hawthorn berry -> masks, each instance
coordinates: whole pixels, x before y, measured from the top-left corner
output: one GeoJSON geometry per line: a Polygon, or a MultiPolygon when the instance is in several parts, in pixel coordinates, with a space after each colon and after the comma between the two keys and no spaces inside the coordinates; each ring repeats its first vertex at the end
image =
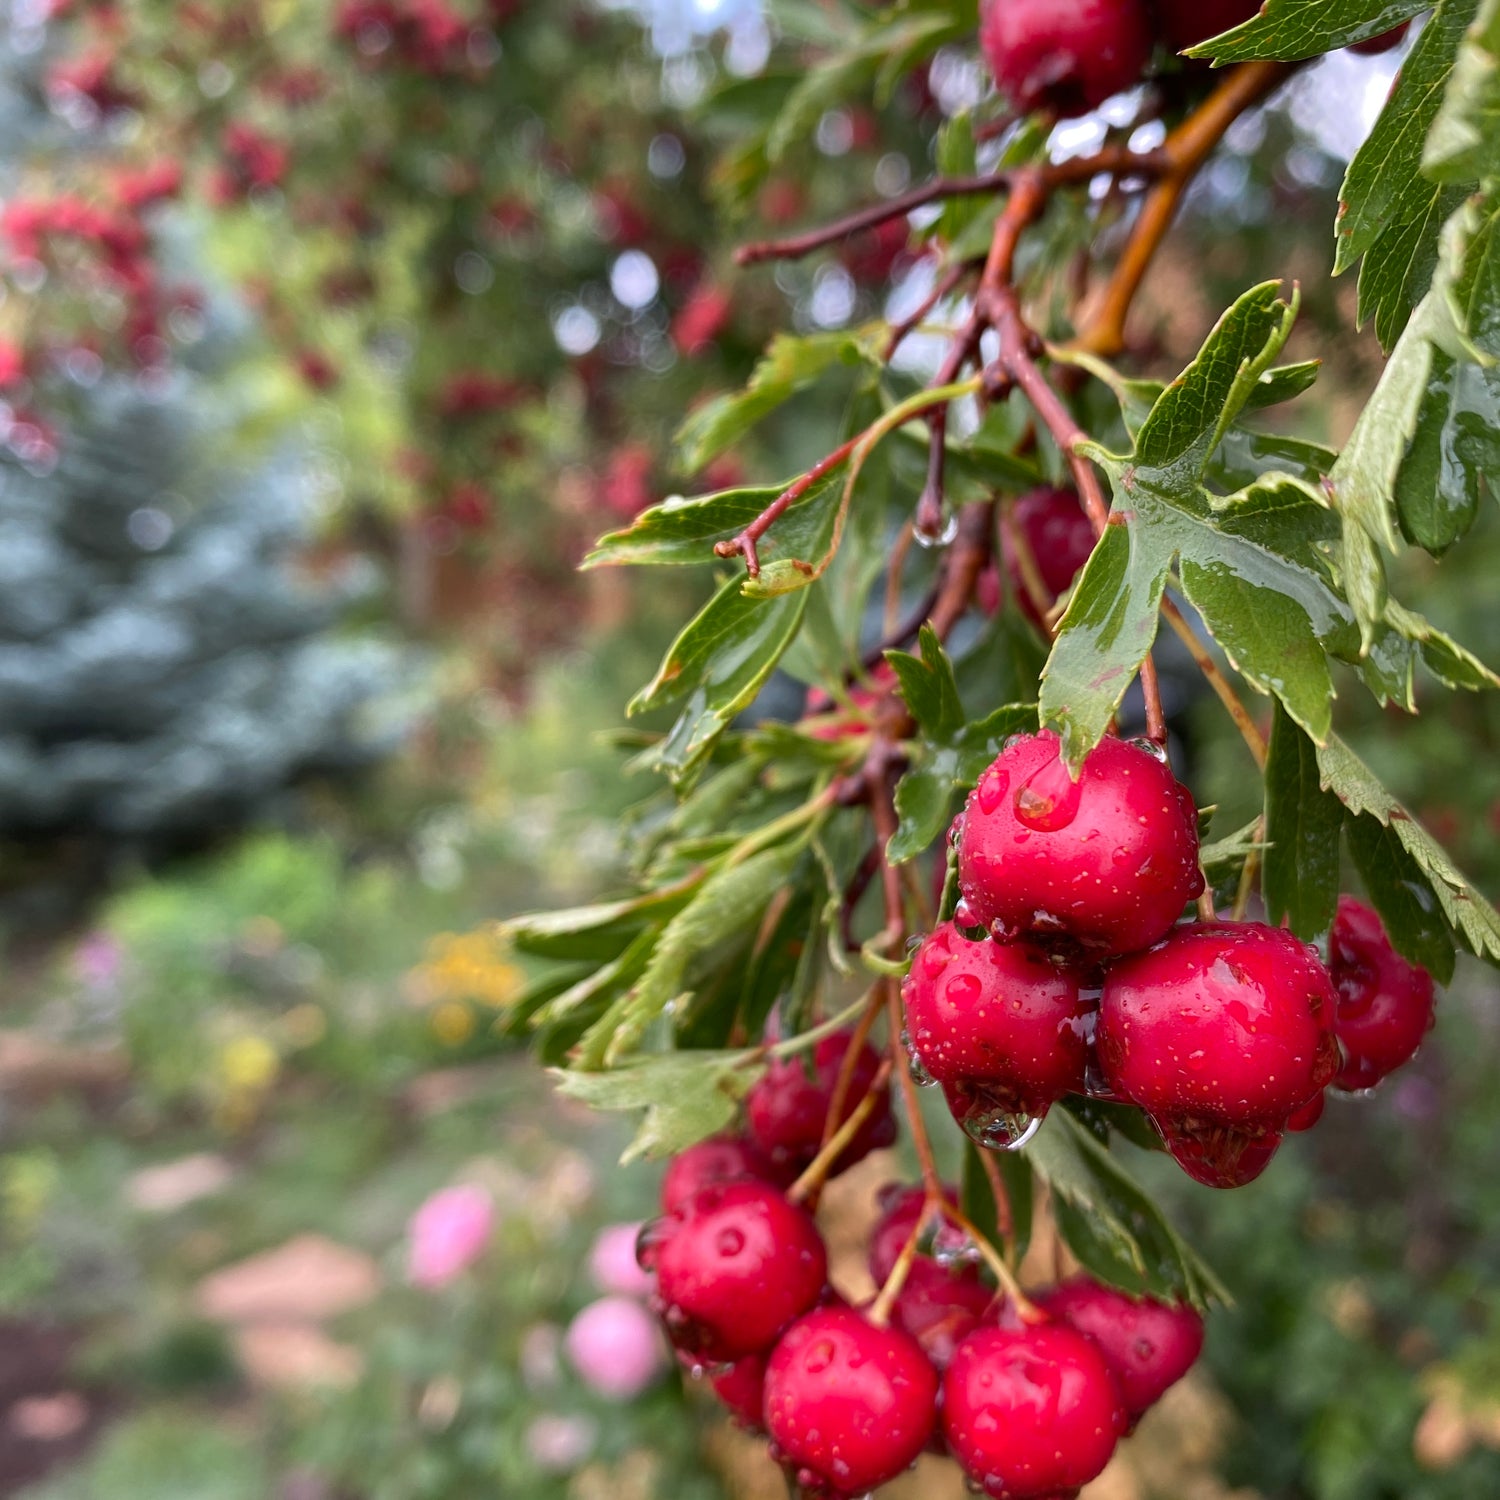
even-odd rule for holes
{"type": "Polygon", "coordinates": [[[947,1266],[931,1256],[916,1256],[891,1307],[891,1322],[916,1340],[931,1363],[940,1371],[947,1368],[958,1345],[984,1320],[996,1298],[995,1290],[981,1279],[977,1266],[966,1264],[947,1266]]]}
{"type": "Polygon", "coordinates": [[[1320,1092],[1311,1101],[1294,1112],[1287,1120],[1286,1129],[1289,1133],[1301,1133],[1313,1128],[1322,1118],[1326,1103],[1326,1092],[1320,1092]]]}
{"type": "Polygon", "coordinates": [[[678,1154],[667,1166],[660,1188],[660,1203],[663,1214],[671,1215],[682,1208],[703,1188],[746,1178],[770,1182],[779,1180],[772,1165],[757,1148],[741,1136],[715,1136],[699,1142],[678,1154]]]}
{"type": "Polygon", "coordinates": [[[1039,629],[1043,627],[1042,617],[1027,585],[1020,554],[1012,538],[1017,531],[1035,565],[1049,605],[1068,589],[1091,554],[1096,540],[1093,528],[1075,490],[1042,487],[1021,497],[1010,510],[1010,525],[1001,529],[1001,556],[1019,608],[1039,629]]]}
{"type": "Polygon", "coordinates": [[[1156,0],[1156,14],[1162,36],[1171,51],[1180,52],[1201,42],[1230,30],[1255,16],[1261,8],[1261,0],[1156,0]]]}
{"type": "Polygon", "coordinates": [[[1106,1081],[1116,1094],[1142,1108],[1157,1125],[1174,1157],[1194,1179],[1212,1186],[1237,1186],[1254,1179],[1270,1160],[1292,1115],[1311,1102],[1331,1080],[1339,1064],[1333,1029],[1336,994],[1315,950],[1285,930],[1254,923],[1212,922],[1183,927],[1149,950],[1113,963],[1106,974],[1096,1032],[1097,1055],[1106,1081]]]}
{"type": "Polygon", "coordinates": [[[1162,937],[1204,887],[1198,860],[1197,814],[1192,798],[1155,751],[1114,738],[1103,739],[1085,758],[1077,782],[1070,777],[1055,731],[1047,730],[1012,741],[981,777],[964,808],[959,839],[959,883],[969,921],[985,926],[1003,942],[1028,941],[1060,956],[1107,956],[1139,951],[1162,937]]]}
{"type": "Polygon", "coordinates": [[[1337,997],[1333,1026],[1344,1056],[1333,1086],[1346,1091],[1366,1090],[1412,1058],[1435,1019],[1433,978],[1424,968],[1410,963],[1396,953],[1376,912],[1353,898],[1341,895],[1329,938],[1329,971],[1337,997]]]}
{"type": "Polygon", "coordinates": [[[1059,1284],[1039,1300],[1050,1316],[1093,1341],[1113,1374],[1132,1424],[1187,1372],[1201,1353],[1204,1335],[1203,1321],[1197,1312],[1185,1303],[1169,1304],[1147,1297],[1135,1298],[1081,1275],[1059,1284]]]}
{"type": "Polygon", "coordinates": [[[942,1380],[943,1427],[949,1447],[971,1481],[994,1500],[1057,1500],[1092,1480],[1104,1469],[1127,1426],[1127,1413],[1118,1388],[1102,1353],[1088,1338],[1059,1322],[1016,1328],[981,1326],[959,1345],[942,1380]]]}
{"type": "Polygon", "coordinates": [[[827,1255],[813,1218],[770,1184],[745,1180],[706,1187],[674,1214],[643,1231],[643,1264],[657,1274],[657,1289],[652,1301],[677,1346],[708,1361],[733,1361],[769,1348],[784,1328],[816,1303],[827,1281],[827,1255]]]}
{"type": "Polygon", "coordinates": [[[764,1393],[767,1359],[764,1353],[748,1355],[737,1361],[725,1372],[714,1377],[711,1382],[713,1391],[732,1416],[742,1425],[754,1431],[764,1430],[764,1393]]]}
{"type": "Polygon", "coordinates": [[[1138,81],[1151,55],[1152,35],[1145,0],[985,0],[981,6],[979,40],[998,87],[1021,110],[1047,109],[1065,117],[1084,114],[1138,81]]]}
{"type": "Polygon", "coordinates": [[[1380,54],[1393,49],[1403,41],[1409,29],[1410,22],[1404,22],[1391,30],[1361,42],[1352,44],[1349,50],[1366,55],[1380,54]]]}
{"type": "Polygon", "coordinates": [[[792,1325],[769,1356],[765,1384],[765,1420],[776,1456],[793,1470],[802,1489],[830,1497],[860,1496],[902,1473],[924,1450],[936,1424],[937,1374],[916,1340],[896,1327],[876,1327],[854,1308],[828,1307],[815,1310],[792,1325]]]}
{"type": "MultiPolygon", "coordinates": [[[[867,1257],[871,1275],[877,1285],[883,1285],[889,1277],[925,1206],[926,1194],[924,1187],[891,1183],[882,1188],[876,1199],[882,1214],[869,1234],[867,1257]]],[[[973,1246],[967,1234],[945,1219],[930,1220],[933,1247],[939,1254],[948,1253],[955,1259],[973,1246]]],[[[948,1201],[957,1201],[959,1190],[949,1185],[945,1190],[948,1201]]]]}
{"type": "Polygon", "coordinates": [[[1083,1091],[1092,1008],[1081,992],[1077,973],[1050,963],[1040,952],[1023,944],[1003,945],[988,939],[970,941],[951,923],[943,923],[923,940],[902,987],[909,1043],[923,1070],[938,1083],[960,1085],[965,1095],[987,1102],[992,1110],[1039,1117],[1063,1094],[1083,1091]]]}
{"type": "MultiPolygon", "coordinates": [[[[819,1041],[813,1053],[811,1075],[801,1057],[774,1060],[745,1100],[746,1121],[751,1142],[764,1154],[774,1171],[794,1176],[812,1162],[820,1149],[828,1114],[854,1034],[842,1030],[819,1041]]],[[[891,1109],[888,1085],[878,1091],[876,1105],[834,1164],[835,1173],[845,1170],[874,1150],[891,1145],[896,1137],[896,1123],[891,1109]]],[[[880,1068],[880,1058],[871,1046],[862,1043],[852,1066],[836,1125],[846,1122],[870,1088],[880,1068]]]]}

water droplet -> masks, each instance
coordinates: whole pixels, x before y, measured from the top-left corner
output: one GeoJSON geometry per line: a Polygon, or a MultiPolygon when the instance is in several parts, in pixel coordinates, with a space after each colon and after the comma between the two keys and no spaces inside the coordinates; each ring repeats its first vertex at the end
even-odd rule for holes
{"type": "Polygon", "coordinates": [[[950,512],[945,515],[940,531],[931,534],[918,527],[914,528],[913,533],[914,540],[922,547],[932,549],[949,546],[958,535],[958,523],[956,517],[950,512]]]}
{"type": "Polygon", "coordinates": [[[1144,737],[1128,741],[1133,747],[1143,751],[1164,764],[1169,762],[1169,756],[1166,746],[1144,737]]]}
{"type": "Polygon", "coordinates": [[[1073,781],[1063,761],[1048,759],[1016,790],[1014,803],[1017,819],[1027,827],[1039,832],[1056,832],[1070,825],[1077,816],[1081,801],[1082,783],[1073,781]]]}
{"type": "Polygon", "coordinates": [[[803,1366],[809,1374],[822,1374],[834,1363],[836,1351],[833,1341],[825,1338],[819,1340],[810,1346],[804,1357],[803,1366]]]}
{"type": "Polygon", "coordinates": [[[961,1122],[964,1130],[977,1144],[986,1149],[1011,1151],[1020,1149],[1032,1138],[1040,1127],[1042,1117],[998,1108],[972,1110],[961,1122]]]}
{"type": "Polygon", "coordinates": [[[960,928],[969,928],[980,925],[971,906],[966,899],[960,898],[955,907],[953,914],[953,923],[960,928]]]}
{"type": "Polygon", "coordinates": [[[974,1004],[982,997],[984,986],[979,977],[971,973],[960,972],[949,977],[943,987],[942,994],[944,1000],[955,1006],[969,1006],[974,1004]]]}
{"type": "Polygon", "coordinates": [[[981,778],[975,790],[975,800],[981,813],[987,816],[991,815],[1001,806],[1009,787],[1009,774],[997,766],[991,766],[981,778]]]}
{"type": "Polygon", "coordinates": [[[661,1247],[674,1231],[674,1223],[670,1217],[660,1217],[646,1223],[638,1234],[635,1247],[636,1260],[642,1270],[654,1272],[661,1247]]]}

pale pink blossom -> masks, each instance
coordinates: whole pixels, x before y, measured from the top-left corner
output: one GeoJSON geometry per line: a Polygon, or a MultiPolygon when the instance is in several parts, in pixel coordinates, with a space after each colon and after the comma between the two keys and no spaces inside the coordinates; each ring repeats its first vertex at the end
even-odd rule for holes
{"type": "Polygon", "coordinates": [[[575,1317],[564,1339],[568,1357],[583,1382],[608,1400],[630,1401],[659,1380],[667,1365],[666,1349],[657,1322],[638,1301],[613,1295],[591,1303],[575,1317]]]}
{"type": "Polygon", "coordinates": [[[459,1185],[435,1192],[420,1206],[410,1221],[408,1275],[411,1283],[424,1288],[438,1288],[453,1280],[481,1256],[493,1230],[494,1206],[488,1193],[474,1185],[459,1185]]]}
{"type": "Polygon", "coordinates": [[[639,1265],[636,1255],[636,1244],[642,1225],[638,1223],[622,1223],[609,1226],[602,1230],[595,1240],[589,1255],[589,1268],[592,1279],[601,1291],[610,1294],[637,1297],[648,1297],[655,1288],[655,1278],[639,1265]]]}

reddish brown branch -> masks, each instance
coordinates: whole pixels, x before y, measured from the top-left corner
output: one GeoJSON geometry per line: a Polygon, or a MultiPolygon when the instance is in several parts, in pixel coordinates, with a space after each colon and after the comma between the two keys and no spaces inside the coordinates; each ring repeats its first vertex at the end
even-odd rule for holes
{"type": "Polygon", "coordinates": [[[983,261],[977,258],[958,263],[937,280],[931,292],[908,317],[893,325],[884,352],[885,363],[889,363],[900,346],[913,330],[921,324],[938,304],[956,291],[959,285],[971,274],[982,267],[983,261]]]}

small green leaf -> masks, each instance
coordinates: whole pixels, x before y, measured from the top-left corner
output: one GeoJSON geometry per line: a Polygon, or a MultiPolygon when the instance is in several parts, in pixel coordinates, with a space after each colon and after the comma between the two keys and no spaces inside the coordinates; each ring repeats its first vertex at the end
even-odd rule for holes
{"type": "Polygon", "coordinates": [[[1422,171],[1435,180],[1462,184],[1494,175],[1500,158],[1500,0],[1485,0],[1461,45],[1444,99],[1425,143],[1422,171]]]}
{"type": "Polygon", "coordinates": [[[1084,1266],[1099,1278],[1137,1294],[1147,1292],[1168,1300],[1184,1298],[1205,1311],[1210,1302],[1229,1303],[1229,1296],[1215,1275],[1167,1221],[1155,1203],[1108,1150],[1066,1109],[1053,1109],[1023,1153],[1035,1173],[1051,1187],[1059,1229],[1084,1266]]]}
{"type": "Polygon", "coordinates": [[[1268,369],[1262,373],[1250,391],[1246,404],[1248,409],[1261,409],[1286,402],[1305,392],[1315,384],[1322,366],[1322,359],[1312,359],[1268,369]]]}
{"type": "Polygon", "coordinates": [[[1316,747],[1278,702],[1276,706],[1265,777],[1266,839],[1262,886],[1269,923],[1280,926],[1284,917],[1297,936],[1309,941],[1328,930],[1337,902],[1339,874],[1339,837],[1343,820],[1343,805],[1320,785],[1316,747]]]}
{"type": "Polygon", "coordinates": [[[1218,65],[1258,59],[1295,60],[1312,57],[1384,34],[1429,7],[1432,0],[1265,0],[1256,16],[1227,32],[1186,50],[1187,56],[1213,58],[1218,65]]]}
{"type": "Polygon", "coordinates": [[[676,885],[629,898],[582,907],[518,916],[496,924],[497,937],[520,951],[541,957],[573,961],[600,961],[617,956],[645,925],[665,921],[686,906],[702,877],[696,875],[676,885]]]}
{"type": "Polygon", "coordinates": [[[926,734],[938,740],[951,740],[963,728],[964,714],[950,661],[930,624],[923,624],[919,637],[920,658],[896,650],[886,651],[885,658],[896,672],[902,697],[911,713],[926,734]]]}
{"type": "Polygon", "coordinates": [[[685,1051],[639,1058],[607,1072],[552,1071],[559,1092],[601,1111],[645,1111],[638,1133],[622,1157],[622,1164],[643,1157],[656,1159],[673,1155],[727,1127],[733,1120],[740,1102],[762,1073],[754,1051],[685,1051]]]}

